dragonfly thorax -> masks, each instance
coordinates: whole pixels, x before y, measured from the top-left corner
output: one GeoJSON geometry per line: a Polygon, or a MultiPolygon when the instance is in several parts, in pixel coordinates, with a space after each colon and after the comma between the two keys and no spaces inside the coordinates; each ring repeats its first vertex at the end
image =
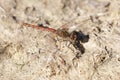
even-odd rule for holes
{"type": "Polygon", "coordinates": [[[58,28],[57,33],[60,37],[66,38],[70,37],[70,35],[67,30],[63,29],[59,29],[58,28]]]}

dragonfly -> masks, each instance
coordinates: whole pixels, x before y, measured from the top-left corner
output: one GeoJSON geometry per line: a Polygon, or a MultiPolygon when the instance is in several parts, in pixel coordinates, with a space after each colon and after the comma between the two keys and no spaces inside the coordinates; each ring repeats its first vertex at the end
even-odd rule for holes
{"type": "Polygon", "coordinates": [[[42,25],[37,25],[26,23],[22,23],[21,27],[22,25],[22,27],[25,26],[30,27],[44,31],[46,31],[51,32],[64,39],[67,39],[70,43],[71,44],[75,47],[74,48],[78,50],[79,51],[76,56],[76,57],[80,57],[81,56],[80,53],[82,54],[85,53],[85,49],[83,45],[80,43],[83,43],[88,42],[89,38],[89,35],[85,35],[82,31],[78,31],[74,30],[78,27],[76,26],[72,23],[67,23],[61,26],[61,27],[57,29],[51,28],[47,26],[45,26],[41,24],[42,25]]]}

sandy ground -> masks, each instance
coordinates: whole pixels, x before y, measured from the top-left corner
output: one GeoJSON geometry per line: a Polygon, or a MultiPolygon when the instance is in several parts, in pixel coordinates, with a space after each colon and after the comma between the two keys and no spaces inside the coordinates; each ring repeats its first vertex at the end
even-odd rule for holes
{"type": "Polygon", "coordinates": [[[118,0],[0,0],[0,80],[120,80],[120,29],[120,1],[118,0]],[[54,34],[53,33],[35,29],[29,27],[25,27],[21,28],[20,25],[21,22],[25,22],[37,25],[41,24],[57,29],[68,22],[73,23],[77,23],[74,25],[79,27],[75,30],[81,30],[85,34],[89,34],[89,41],[85,43],[81,43],[85,49],[85,53],[80,56],[81,57],[76,57],[78,51],[72,46],[74,45],[67,46],[69,42],[67,41],[61,41],[56,39],[56,37],[53,38],[54,34]]]}

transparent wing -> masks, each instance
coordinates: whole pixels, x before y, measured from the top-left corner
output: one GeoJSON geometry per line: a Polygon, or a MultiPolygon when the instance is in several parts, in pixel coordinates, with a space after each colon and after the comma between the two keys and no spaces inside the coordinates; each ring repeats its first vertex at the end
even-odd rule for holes
{"type": "Polygon", "coordinates": [[[68,31],[70,33],[75,30],[76,30],[78,26],[76,26],[78,25],[73,22],[69,22],[65,24],[60,27],[60,29],[64,29],[68,31]]]}
{"type": "Polygon", "coordinates": [[[87,19],[81,19],[83,20],[78,19],[74,19],[61,26],[60,29],[64,29],[68,31],[70,33],[76,30],[80,27],[80,25],[84,24],[85,22],[89,20],[89,18],[85,18],[87,19]]]}

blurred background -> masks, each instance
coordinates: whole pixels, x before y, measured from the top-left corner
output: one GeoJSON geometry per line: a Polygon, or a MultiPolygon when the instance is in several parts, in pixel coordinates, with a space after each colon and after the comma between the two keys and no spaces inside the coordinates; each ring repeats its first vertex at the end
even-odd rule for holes
{"type": "Polygon", "coordinates": [[[120,0],[0,0],[0,80],[120,80],[120,52],[119,46],[120,36],[120,30],[119,32],[120,26],[119,22],[120,20],[120,0]],[[68,42],[65,41],[61,42],[55,38],[51,38],[52,33],[26,27],[21,28],[21,23],[30,23],[36,25],[40,24],[56,29],[60,28],[63,25],[67,23],[74,23],[78,26],[77,30],[89,35],[91,37],[87,43],[81,43],[85,48],[85,53],[80,57],[76,59],[77,52],[75,48],[71,45],[69,47],[67,46],[68,42]]]}

